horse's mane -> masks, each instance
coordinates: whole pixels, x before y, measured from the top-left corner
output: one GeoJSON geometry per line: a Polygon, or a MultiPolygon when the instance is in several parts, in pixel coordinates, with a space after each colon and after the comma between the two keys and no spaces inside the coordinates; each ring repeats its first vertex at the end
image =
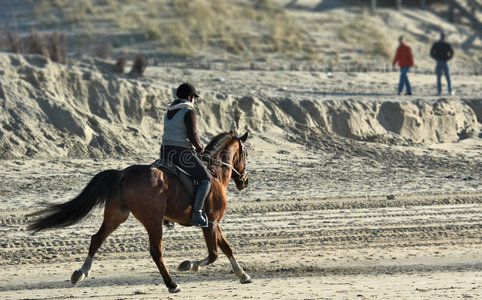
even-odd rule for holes
{"type": "Polygon", "coordinates": [[[205,147],[204,152],[210,156],[214,155],[216,151],[220,149],[226,142],[229,138],[233,138],[233,134],[230,132],[224,132],[215,136],[207,146],[205,147]]]}

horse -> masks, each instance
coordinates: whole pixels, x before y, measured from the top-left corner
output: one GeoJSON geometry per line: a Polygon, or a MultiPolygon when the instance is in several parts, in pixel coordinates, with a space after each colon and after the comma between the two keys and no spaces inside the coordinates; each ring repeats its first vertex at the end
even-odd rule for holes
{"type": "MultiPolygon", "coordinates": [[[[67,202],[59,204],[49,204],[41,210],[28,215],[32,218],[27,229],[37,232],[45,229],[62,228],[75,224],[87,216],[94,207],[104,204],[104,219],[98,232],[92,235],[87,257],[81,268],[74,271],[71,277],[72,284],[76,284],[89,275],[95,253],[107,237],[126,221],[131,212],[145,228],[149,237],[150,253],[159,270],[168,291],[172,293],[179,292],[181,288],[173,280],[164,262],[162,250],[163,219],[189,226],[192,209],[192,199],[176,176],[149,165],[133,165],[121,170],[106,170],[95,175],[78,196],[67,202]]],[[[179,265],[178,270],[183,271],[193,270],[197,271],[202,267],[213,263],[218,257],[217,246],[227,256],[239,281],[244,284],[252,282],[251,278],[238,263],[233,254],[233,250],[222,233],[220,223],[227,206],[226,190],[232,178],[238,190],[242,190],[248,186],[247,167],[247,153],[244,143],[248,136],[248,132],[239,138],[231,132],[218,134],[206,147],[203,153],[204,161],[210,161],[209,168],[213,175],[210,192],[205,202],[205,212],[209,221],[209,226],[202,229],[209,256],[201,260],[186,260],[179,265]]]]}

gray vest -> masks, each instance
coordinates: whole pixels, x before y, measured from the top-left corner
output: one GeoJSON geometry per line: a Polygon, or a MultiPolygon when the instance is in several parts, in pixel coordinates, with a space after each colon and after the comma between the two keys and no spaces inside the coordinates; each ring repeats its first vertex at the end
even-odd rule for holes
{"type": "Polygon", "coordinates": [[[186,113],[193,109],[187,107],[181,109],[170,119],[167,118],[167,112],[164,118],[164,132],[162,138],[162,144],[187,148],[192,150],[193,146],[187,136],[187,131],[186,126],[184,121],[184,117],[186,113]]]}

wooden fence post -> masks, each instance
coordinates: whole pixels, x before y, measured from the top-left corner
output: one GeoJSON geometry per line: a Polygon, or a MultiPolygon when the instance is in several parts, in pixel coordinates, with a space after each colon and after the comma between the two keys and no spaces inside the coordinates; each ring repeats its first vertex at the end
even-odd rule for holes
{"type": "Polygon", "coordinates": [[[401,10],[402,4],[402,0],[397,0],[397,10],[401,10]]]}
{"type": "Polygon", "coordinates": [[[371,0],[371,8],[372,12],[376,12],[375,11],[377,7],[377,0],[371,0]]]}
{"type": "Polygon", "coordinates": [[[454,4],[453,0],[448,0],[449,4],[449,20],[450,22],[454,22],[454,4]]]}

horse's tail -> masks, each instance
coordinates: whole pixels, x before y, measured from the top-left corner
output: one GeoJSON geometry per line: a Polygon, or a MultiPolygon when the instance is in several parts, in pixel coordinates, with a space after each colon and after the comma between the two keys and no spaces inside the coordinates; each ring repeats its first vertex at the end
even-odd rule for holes
{"type": "Polygon", "coordinates": [[[121,177],[122,171],[114,170],[106,170],[96,174],[78,196],[68,202],[57,204],[44,203],[47,207],[37,212],[28,215],[28,217],[39,217],[28,226],[28,229],[36,232],[50,228],[60,228],[69,226],[78,222],[88,215],[93,208],[98,205],[104,204],[117,195],[120,195],[121,186],[121,177]]]}

